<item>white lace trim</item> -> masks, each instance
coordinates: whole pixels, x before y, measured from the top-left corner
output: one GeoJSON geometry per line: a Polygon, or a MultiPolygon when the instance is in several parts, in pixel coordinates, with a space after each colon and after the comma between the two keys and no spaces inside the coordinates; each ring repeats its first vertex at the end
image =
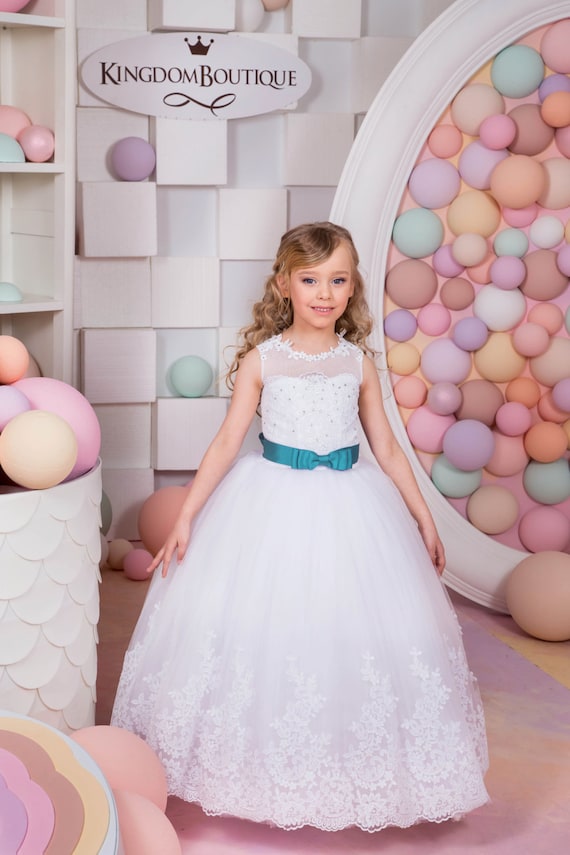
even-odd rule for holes
{"type": "Polygon", "coordinates": [[[267,359],[267,351],[274,349],[282,352],[286,352],[289,358],[313,362],[327,359],[334,356],[345,356],[356,355],[361,361],[363,357],[363,352],[355,345],[349,342],[344,339],[344,332],[337,334],[337,344],[332,346],[327,350],[316,354],[310,354],[303,351],[295,350],[293,344],[290,340],[284,339],[281,333],[276,335],[261,343],[257,346],[262,360],[267,359]]]}
{"type": "Polygon", "coordinates": [[[460,648],[448,647],[455,685],[444,685],[439,669],[429,669],[418,650],[410,650],[409,681],[417,687],[414,709],[405,716],[398,712],[399,701],[389,674],[382,673],[373,655],[363,653],[360,673],[366,698],[356,719],[342,737],[344,748],[340,752],[332,746],[333,736],[319,720],[329,704],[314,675],[304,674],[295,658],[287,661],[285,676],[290,688],[288,703],[271,722],[271,736],[262,745],[253,725],[256,696],[254,675],[242,651],[235,651],[230,684],[221,686],[222,661],[213,636],[204,642],[197,668],[182,689],[165,692],[161,682],[170,665],[166,661],[159,672],[139,678],[144,651],[140,643],[127,653],[111,724],[126,728],[145,738],[160,757],[166,769],[170,794],[201,805],[207,814],[229,814],[292,829],[308,824],[328,831],[354,825],[370,832],[391,825],[405,827],[423,820],[438,822],[453,818],[488,801],[482,775],[488,764],[484,717],[472,677],[460,648]],[[451,719],[446,710],[451,694],[459,695],[465,721],[451,719]]]}

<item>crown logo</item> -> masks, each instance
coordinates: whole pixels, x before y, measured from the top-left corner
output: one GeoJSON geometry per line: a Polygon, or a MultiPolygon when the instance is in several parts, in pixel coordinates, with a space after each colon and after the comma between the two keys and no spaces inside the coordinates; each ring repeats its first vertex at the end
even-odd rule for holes
{"type": "Polygon", "coordinates": [[[203,43],[200,35],[197,35],[197,41],[193,44],[191,44],[188,38],[184,39],[192,55],[207,55],[211,45],[214,41],[212,38],[207,46],[203,43]]]}

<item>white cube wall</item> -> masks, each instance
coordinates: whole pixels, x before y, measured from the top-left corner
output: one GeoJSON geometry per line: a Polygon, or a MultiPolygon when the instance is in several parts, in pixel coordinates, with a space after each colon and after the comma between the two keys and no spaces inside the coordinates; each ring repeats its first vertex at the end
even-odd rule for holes
{"type": "Polygon", "coordinates": [[[259,259],[274,258],[281,236],[286,229],[287,221],[287,190],[280,188],[274,189],[223,189],[219,191],[219,253],[221,258],[232,259],[259,259]]]}
{"type": "Polygon", "coordinates": [[[353,112],[358,113],[367,112],[381,85],[388,76],[392,69],[413,41],[408,37],[377,37],[375,38],[363,38],[351,44],[353,61],[351,78],[352,84],[351,102],[353,112]]]}
{"type": "Polygon", "coordinates": [[[80,218],[81,226],[80,240],[81,254],[87,257],[131,257],[155,255],[157,251],[156,188],[153,183],[141,182],[86,182],[81,185],[82,192],[80,218]]]}
{"type": "Polygon", "coordinates": [[[151,465],[151,404],[121,404],[114,405],[95,405],[94,409],[101,427],[102,442],[100,456],[105,462],[105,468],[149,469],[151,465]]]}
{"type": "Polygon", "coordinates": [[[80,0],[77,2],[76,21],[77,27],[81,28],[85,27],[94,28],[101,27],[103,23],[105,28],[132,29],[141,29],[146,28],[146,4],[136,0],[123,0],[119,3],[115,0],[80,0]]]}
{"type": "Polygon", "coordinates": [[[138,528],[138,515],[143,504],[154,491],[154,472],[152,468],[129,469],[125,468],[107,469],[103,468],[102,476],[103,490],[107,496],[111,505],[112,517],[111,525],[106,536],[109,541],[116,537],[135,541],[140,539],[138,528]]]}
{"type": "Polygon", "coordinates": [[[173,29],[183,29],[221,31],[233,30],[235,23],[235,0],[184,0],[148,0],[148,26],[150,30],[173,29]]]}
{"type": "Polygon", "coordinates": [[[339,179],[354,137],[354,117],[350,114],[291,114],[286,117],[286,144],[284,178],[289,185],[336,185],[339,179]],[[311,140],[312,144],[307,147],[307,140],[311,140]]]}
{"type": "Polygon", "coordinates": [[[152,463],[156,470],[196,470],[208,446],[221,425],[227,410],[227,400],[223,398],[214,397],[210,398],[159,398],[153,406],[153,417],[152,421],[153,433],[152,463]]]}
{"type": "Polygon", "coordinates": [[[160,257],[151,258],[152,316],[152,327],[217,327],[220,322],[220,266],[218,258],[202,258],[160,257]]]}
{"type": "Polygon", "coordinates": [[[92,404],[117,403],[141,403],[154,401],[156,397],[156,332],[150,329],[84,329],[82,337],[82,367],[83,393],[92,404]]]}
{"type": "Polygon", "coordinates": [[[93,109],[87,108],[79,108],[76,115],[77,129],[77,180],[81,182],[90,181],[111,181],[117,178],[110,166],[110,157],[114,144],[123,138],[134,136],[148,141],[149,129],[149,119],[145,116],[121,110],[108,108],[93,109]]]}
{"type": "Polygon", "coordinates": [[[106,327],[146,327],[151,325],[151,287],[150,264],[148,258],[122,259],[94,259],[75,258],[75,328],[106,327]]]}
{"type": "Polygon", "coordinates": [[[155,123],[156,169],[156,184],[179,185],[225,185],[227,180],[227,122],[223,120],[217,121],[187,121],[172,119],[157,119],[155,123]]]}
{"type": "Polygon", "coordinates": [[[293,33],[301,37],[338,38],[336,39],[359,38],[361,33],[361,0],[290,0],[292,8],[292,27],[293,33]]]}

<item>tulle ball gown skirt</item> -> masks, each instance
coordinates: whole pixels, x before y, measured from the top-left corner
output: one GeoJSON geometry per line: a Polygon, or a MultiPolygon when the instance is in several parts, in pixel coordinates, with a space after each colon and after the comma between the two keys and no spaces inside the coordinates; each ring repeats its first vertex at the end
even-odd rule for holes
{"type": "Polygon", "coordinates": [[[330,831],[353,825],[371,831],[390,825],[407,826],[422,820],[439,822],[460,815],[488,801],[483,776],[488,764],[484,718],[476,682],[466,662],[459,624],[418,532],[394,485],[374,464],[362,461],[348,471],[290,469],[253,453],[239,459],[196,520],[187,554],[179,567],[173,562],[166,579],[156,572],[125,658],[111,723],[134,731],[151,745],[165,765],[171,794],[201,805],[205,813],[232,815],[293,829],[307,824],[330,831]]]}

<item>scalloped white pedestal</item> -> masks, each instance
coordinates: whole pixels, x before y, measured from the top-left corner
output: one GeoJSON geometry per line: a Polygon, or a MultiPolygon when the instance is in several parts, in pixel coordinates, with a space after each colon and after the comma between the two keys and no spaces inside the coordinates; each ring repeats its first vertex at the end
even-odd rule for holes
{"type": "Polygon", "coordinates": [[[0,708],[36,718],[64,732],[70,732],[95,723],[100,568],[100,507],[102,491],[101,464],[99,460],[93,469],[76,479],[45,490],[11,490],[0,495],[0,708]]]}

